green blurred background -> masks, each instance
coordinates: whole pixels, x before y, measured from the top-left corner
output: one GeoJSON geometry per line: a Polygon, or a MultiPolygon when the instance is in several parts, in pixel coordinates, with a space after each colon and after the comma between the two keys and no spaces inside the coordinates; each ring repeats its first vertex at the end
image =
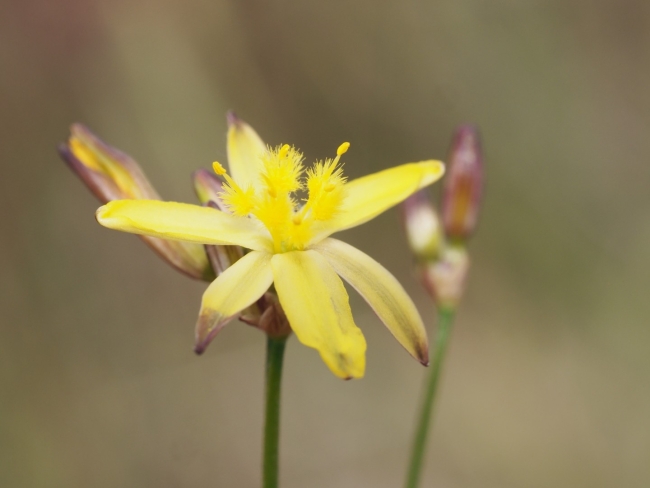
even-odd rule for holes
{"type": "MultiPolygon", "coordinates": [[[[239,322],[228,327],[201,358],[192,354],[193,328],[205,284],[188,280],[164,264],[134,237],[101,228],[93,219],[97,202],[57,157],[55,149],[74,121],[84,122],[109,142],[136,157],[166,199],[194,202],[189,172],[225,157],[225,111],[233,108],[270,143],[293,142],[311,159],[331,156],[342,141],[352,142],[345,169],[352,177],[407,161],[445,157],[450,134],[459,122],[476,122],[482,130],[487,164],[487,189],[479,230],[471,245],[473,269],[448,356],[423,487],[650,487],[650,185],[650,4],[643,0],[508,1],[450,0],[423,2],[323,1],[127,0],[3,0],[0,11],[0,487],[255,487],[260,477],[264,336],[239,322]]],[[[354,313],[369,342],[367,376],[361,381],[343,382],[331,375],[314,351],[289,341],[283,394],[282,477],[283,487],[394,487],[402,485],[423,369],[402,350],[359,297],[350,293],[354,313]]],[[[340,235],[386,265],[410,291],[434,334],[434,311],[415,281],[396,209],[366,225],[340,235]]]]}

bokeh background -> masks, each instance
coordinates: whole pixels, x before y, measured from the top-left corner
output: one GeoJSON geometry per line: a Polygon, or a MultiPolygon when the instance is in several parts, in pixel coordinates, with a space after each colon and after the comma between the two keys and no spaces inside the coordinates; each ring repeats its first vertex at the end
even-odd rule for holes
{"type": "MultiPolygon", "coordinates": [[[[468,291],[457,321],[445,371],[423,486],[455,488],[559,487],[650,487],[650,65],[650,4],[643,0],[549,0],[335,1],[120,0],[2,0],[0,10],[0,487],[255,487],[260,479],[264,336],[256,330],[233,322],[200,358],[192,354],[193,328],[204,284],[187,279],[165,265],[134,237],[100,228],[93,219],[97,202],[58,158],[55,148],[78,120],[137,159],[161,193],[170,200],[194,201],[189,172],[225,157],[226,110],[234,109],[270,143],[293,142],[312,159],[331,156],[344,139],[352,142],[345,169],[353,177],[404,162],[445,156],[450,135],[457,123],[476,122],[482,130],[487,164],[487,189],[479,230],[471,245],[473,264],[468,291]]],[[[283,487],[393,487],[402,485],[423,369],[401,349],[360,298],[351,292],[352,309],[369,342],[367,376],[362,381],[342,382],[330,374],[316,353],[290,340],[285,365],[281,466],[283,487]]],[[[411,292],[433,335],[435,314],[415,281],[396,209],[368,224],[340,236],[385,264],[411,292]]]]}

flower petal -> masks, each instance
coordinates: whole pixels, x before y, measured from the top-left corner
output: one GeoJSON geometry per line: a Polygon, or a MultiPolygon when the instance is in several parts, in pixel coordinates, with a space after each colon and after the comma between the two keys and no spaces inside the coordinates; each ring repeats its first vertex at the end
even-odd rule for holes
{"type": "Polygon", "coordinates": [[[315,242],[333,233],[365,223],[393,206],[401,202],[420,189],[431,184],[441,178],[444,173],[444,164],[439,161],[429,160],[416,163],[409,163],[385,170],[353,180],[345,185],[346,196],[338,217],[329,222],[324,223],[322,232],[318,233],[311,242],[315,242]]]}
{"type": "Polygon", "coordinates": [[[235,182],[243,188],[254,186],[258,183],[260,173],[262,169],[262,163],[260,157],[266,151],[266,147],[263,141],[252,127],[237,117],[234,113],[230,112],[228,116],[227,154],[230,173],[235,182]]]}
{"type": "Polygon", "coordinates": [[[369,256],[352,246],[336,239],[328,238],[312,248],[319,252],[342,278],[353,286],[368,303],[394,336],[411,355],[427,366],[429,360],[428,351],[428,341],[425,328],[421,318],[414,304],[404,289],[393,275],[380,264],[369,256]]]}
{"type": "Polygon", "coordinates": [[[202,353],[210,342],[230,319],[244,309],[251,305],[263,295],[273,283],[273,273],[270,264],[272,255],[266,252],[252,251],[237,261],[214,280],[204,293],[195,335],[196,340],[195,350],[198,354],[202,353]]]}
{"type": "Polygon", "coordinates": [[[260,251],[271,251],[272,242],[260,225],[251,219],[230,215],[213,208],[180,203],[148,200],[117,200],[108,203],[97,210],[96,217],[100,224],[111,229],[169,239],[194,242],[205,244],[233,244],[260,251]]]}
{"type": "Polygon", "coordinates": [[[345,379],[362,377],[365,370],[365,357],[366,343],[362,333],[354,323],[348,301],[348,295],[342,282],[325,258],[315,251],[308,250],[283,253],[274,255],[271,261],[276,289],[281,303],[292,329],[302,344],[318,350],[323,360],[335,375],[345,379]]]}

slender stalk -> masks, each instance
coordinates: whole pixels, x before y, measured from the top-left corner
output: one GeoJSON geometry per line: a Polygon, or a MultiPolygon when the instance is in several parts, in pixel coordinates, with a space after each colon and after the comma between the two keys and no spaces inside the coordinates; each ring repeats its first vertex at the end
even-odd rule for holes
{"type": "Polygon", "coordinates": [[[278,488],[278,457],[280,410],[280,397],[283,360],[287,337],[275,338],[268,336],[267,343],[267,353],[265,377],[266,381],[266,395],[265,418],[263,449],[263,488],[278,488]]]}
{"type": "Polygon", "coordinates": [[[440,372],[445,355],[455,310],[444,308],[438,312],[439,322],[434,354],[428,374],[418,422],[413,445],[407,479],[406,488],[417,488],[420,479],[430,426],[440,372]]]}

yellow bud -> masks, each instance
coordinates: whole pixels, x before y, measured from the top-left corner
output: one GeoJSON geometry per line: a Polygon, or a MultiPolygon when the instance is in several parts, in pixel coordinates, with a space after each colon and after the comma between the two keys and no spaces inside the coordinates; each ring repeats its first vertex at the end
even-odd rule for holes
{"type": "MultiPolygon", "coordinates": [[[[60,155],[73,171],[103,204],[114,200],[133,199],[160,200],[159,196],[136,161],[126,154],[104,142],[86,127],[80,124],[74,124],[71,128],[71,134],[67,141],[59,146],[60,155]]],[[[149,236],[140,237],[162,258],[178,270],[194,278],[210,281],[214,279],[214,273],[208,262],[203,245],[178,241],[171,241],[149,236]]]]}

